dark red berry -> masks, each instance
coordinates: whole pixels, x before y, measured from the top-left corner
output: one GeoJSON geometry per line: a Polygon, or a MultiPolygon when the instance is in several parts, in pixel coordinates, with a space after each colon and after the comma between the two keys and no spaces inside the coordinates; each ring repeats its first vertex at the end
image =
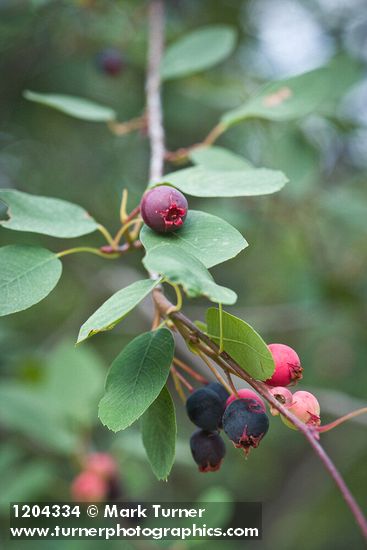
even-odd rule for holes
{"type": "Polygon", "coordinates": [[[123,493],[121,484],[119,479],[115,477],[108,481],[108,488],[106,500],[109,501],[121,500],[122,498],[123,493]]]}
{"type": "Polygon", "coordinates": [[[206,387],[197,390],[188,397],[186,404],[187,413],[191,421],[197,426],[204,430],[211,431],[216,430],[221,426],[223,412],[224,414],[225,405],[218,395],[212,390],[206,387]]]}
{"type": "Polygon", "coordinates": [[[181,192],[172,187],[165,185],[155,187],[144,194],[141,203],[141,214],[144,221],[150,228],[157,232],[162,233],[171,232],[180,228],[183,224],[187,215],[188,205],[186,198],[181,192]]]}
{"type": "Polygon", "coordinates": [[[100,52],[96,57],[97,66],[105,73],[111,76],[115,76],[119,74],[125,66],[125,61],[121,53],[117,49],[113,48],[107,48],[100,52]]]}
{"type": "Polygon", "coordinates": [[[269,424],[269,420],[260,403],[253,399],[237,399],[230,404],[226,409],[223,416],[223,428],[226,434],[236,447],[243,448],[247,455],[251,447],[257,448],[261,440],[268,430],[269,424]]]}
{"type": "Polygon", "coordinates": [[[303,371],[300,360],[296,352],[288,346],[283,344],[270,344],[268,347],[273,357],[275,365],[275,369],[273,375],[265,383],[271,386],[287,386],[292,383],[295,383],[302,378],[302,371],[303,371]]]}
{"type": "Polygon", "coordinates": [[[200,472],[218,471],[220,467],[226,452],[225,445],[220,435],[215,432],[209,432],[202,430],[198,430],[192,435],[190,441],[190,446],[193,458],[199,467],[200,472]]]}

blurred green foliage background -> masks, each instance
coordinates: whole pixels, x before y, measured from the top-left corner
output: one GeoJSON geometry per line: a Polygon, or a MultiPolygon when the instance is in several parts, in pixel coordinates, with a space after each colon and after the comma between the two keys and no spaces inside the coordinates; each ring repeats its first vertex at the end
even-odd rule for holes
{"type": "MultiPolygon", "coordinates": [[[[337,53],[348,57],[344,69],[351,62],[360,64],[360,78],[336,107],[331,100],[328,116],[312,115],[295,123],[245,122],[226,133],[218,142],[261,166],[282,169],[292,181],[277,195],[250,199],[190,200],[190,205],[222,216],[240,230],[251,245],[239,257],[212,270],[217,281],[236,290],[240,301],[230,310],[254,326],[268,342],[285,342],[297,350],[305,367],[302,388],[312,390],[320,400],[323,423],[362,405],[366,398],[367,246],[367,81],[364,76],[367,53],[367,9],[363,0],[261,0],[254,2],[234,0],[203,1],[167,0],[167,42],[205,24],[226,23],[238,28],[238,46],[231,58],[209,71],[167,83],[164,88],[164,112],[169,150],[201,141],[223,112],[239,105],[264,81],[289,76],[323,65],[337,53]]],[[[151,306],[149,300],[131,314],[129,321],[75,349],[74,344],[80,325],[110,294],[140,277],[139,252],[115,263],[84,255],[66,258],[62,281],[46,300],[27,311],[0,319],[0,391],[1,477],[0,508],[5,522],[9,500],[68,500],[70,481],[79,471],[75,456],[84,444],[91,450],[109,450],[118,460],[126,500],[193,500],[210,487],[225,490],[232,500],[263,501],[265,538],[255,548],[359,548],[363,544],[348,508],[303,438],[272,417],[268,436],[248,460],[230,446],[220,473],[199,475],[189,455],[188,439],[193,429],[176,397],[179,432],[177,460],[168,483],[156,481],[145,457],[137,425],[116,436],[102,427],[97,418],[97,404],[102,392],[106,368],[128,340],[150,326],[151,306]]],[[[0,29],[1,75],[0,186],[71,200],[85,207],[113,232],[118,228],[118,211],[122,188],[129,188],[129,206],[134,208],[147,184],[149,150],[146,136],[140,132],[116,138],[105,125],[79,121],[22,99],[23,89],[82,96],[115,108],[121,121],[140,115],[144,108],[144,78],[146,51],[146,2],[95,0],[0,0],[0,29]],[[108,76],[96,65],[96,55],[108,46],[120,50],[127,64],[117,77],[108,76]]],[[[361,418],[323,436],[322,441],[362,506],[366,504],[367,474],[366,419],[361,418]]],[[[71,243],[40,236],[0,230],[0,243],[40,243],[53,250],[68,248],[71,243]]],[[[99,548],[101,543],[88,541],[47,543],[43,547],[61,550],[99,548]]],[[[204,319],[205,301],[185,301],[185,311],[191,318],[204,319]]],[[[238,543],[202,543],[201,548],[237,548],[238,543]]],[[[10,544],[3,540],[10,548],[40,548],[40,541],[10,544]]],[[[106,548],[133,548],[135,543],[101,542],[106,548]]],[[[95,233],[72,243],[103,244],[95,233]]],[[[181,357],[191,360],[182,346],[181,357]]]]}

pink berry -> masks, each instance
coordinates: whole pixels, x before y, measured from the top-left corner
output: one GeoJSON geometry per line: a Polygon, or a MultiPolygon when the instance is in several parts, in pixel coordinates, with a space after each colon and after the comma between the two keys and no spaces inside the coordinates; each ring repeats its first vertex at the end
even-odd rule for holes
{"type": "Polygon", "coordinates": [[[236,393],[238,393],[238,397],[234,394],[230,395],[227,400],[226,403],[226,407],[228,407],[231,403],[237,399],[253,399],[260,405],[261,405],[263,411],[266,412],[266,409],[265,404],[262,399],[261,399],[257,393],[249,389],[241,389],[236,393]]]}
{"type": "MultiPolygon", "coordinates": [[[[319,426],[321,422],[320,417],[320,406],[315,396],[309,392],[305,391],[298,391],[294,393],[292,405],[290,406],[288,410],[293,413],[296,417],[304,423],[311,426],[319,426]]],[[[296,429],[286,418],[282,417],[283,422],[289,427],[296,429]]]]}
{"type": "Polygon", "coordinates": [[[265,383],[271,386],[287,386],[298,381],[298,380],[302,378],[302,370],[300,359],[295,351],[287,345],[279,344],[270,344],[268,347],[273,357],[275,365],[275,370],[272,376],[265,383]]]}
{"type": "MultiPolygon", "coordinates": [[[[275,398],[281,404],[287,408],[289,408],[292,404],[293,400],[293,396],[291,392],[286,388],[279,386],[280,387],[275,387],[270,389],[269,391],[275,398]]],[[[275,416],[280,415],[278,411],[275,407],[271,406],[270,411],[273,416],[275,416]]]]}
{"type": "Polygon", "coordinates": [[[71,493],[74,500],[78,502],[101,502],[105,500],[107,494],[108,488],[106,481],[94,472],[90,471],[83,471],[76,477],[74,479],[71,486],[71,493]]]}
{"type": "Polygon", "coordinates": [[[118,472],[118,468],[115,460],[112,456],[107,453],[100,453],[96,452],[88,455],[86,462],[86,469],[106,479],[110,479],[116,476],[118,472]]]}
{"type": "Polygon", "coordinates": [[[167,185],[162,185],[153,188],[145,193],[142,199],[140,207],[143,220],[150,228],[159,233],[165,233],[174,231],[182,227],[186,217],[188,208],[188,204],[184,195],[179,191],[174,188],[167,185]]]}

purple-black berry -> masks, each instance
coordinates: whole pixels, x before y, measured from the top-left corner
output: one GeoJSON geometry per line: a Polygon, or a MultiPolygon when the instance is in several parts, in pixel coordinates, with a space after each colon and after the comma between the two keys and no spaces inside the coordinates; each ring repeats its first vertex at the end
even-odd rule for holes
{"type": "Polygon", "coordinates": [[[193,458],[199,467],[200,472],[218,471],[220,467],[226,452],[225,445],[221,437],[218,433],[199,430],[192,435],[190,441],[190,446],[193,458]]]}
{"type": "Polygon", "coordinates": [[[223,428],[226,434],[236,447],[243,448],[247,455],[251,447],[257,448],[261,440],[268,430],[269,426],[269,421],[267,416],[263,409],[262,404],[253,399],[237,399],[230,404],[226,409],[223,416],[223,428]]]}
{"type": "Polygon", "coordinates": [[[187,413],[191,421],[197,426],[204,430],[211,431],[217,430],[221,426],[223,413],[224,413],[225,405],[216,392],[206,387],[197,390],[188,397],[186,404],[187,413]]]}
{"type": "Polygon", "coordinates": [[[230,394],[222,384],[218,382],[211,382],[205,387],[215,392],[218,395],[222,402],[224,406],[226,406],[227,398],[228,400],[230,394]]]}
{"type": "Polygon", "coordinates": [[[160,185],[146,192],[143,197],[140,205],[142,217],[144,221],[150,228],[159,233],[165,233],[174,231],[180,228],[183,224],[187,215],[188,205],[186,198],[181,192],[172,187],[165,185],[160,185]]]}
{"type": "Polygon", "coordinates": [[[117,49],[113,48],[106,48],[97,54],[96,59],[97,67],[105,73],[110,76],[115,76],[119,74],[125,66],[125,60],[122,55],[117,49]]]}

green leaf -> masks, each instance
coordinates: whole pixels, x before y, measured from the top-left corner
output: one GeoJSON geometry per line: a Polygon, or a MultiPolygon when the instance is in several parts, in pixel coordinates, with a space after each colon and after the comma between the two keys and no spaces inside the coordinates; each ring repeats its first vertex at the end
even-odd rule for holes
{"type": "Polygon", "coordinates": [[[222,122],[228,127],[249,118],[261,118],[276,121],[284,121],[296,119],[307,115],[315,111],[321,112],[330,111],[330,107],[335,110],[335,105],[347,91],[349,87],[361,77],[360,67],[354,60],[341,56],[332,60],[328,66],[296,76],[267,84],[253,97],[240,107],[226,113],[222,118],[222,122]]]}
{"type": "Polygon", "coordinates": [[[163,177],[161,183],[168,183],[179,189],[186,194],[199,197],[228,197],[249,196],[264,195],[273,193],[280,190],[288,181],[286,177],[281,171],[276,171],[262,168],[256,169],[238,170],[228,171],[230,170],[213,171],[200,166],[183,169],[169,174],[163,177]]]}
{"type": "Polygon", "coordinates": [[[105,365],[94,350],[88,347],[75,347],[71,341],[65,341],[59,345],[49,355],[49,359],[40,390],[40,394],[47,396],[52,404],[53,410],[57,411],[68,423],[72,422],[73,428],[77,424],[88,428],[95,423],[97,406],[101,393],[105,376],[105,365]]]}
{"type": "Polygon", "coordinates": [[[62,269],[62,264],[55,254],[46,249],[34,246],[14,245],[11,245],[0,248],[0,264],[2,267],[0,273],[0,316],[6,315],[26,309],[37,303],[47,296],[53,289],[56,285],[61,275],[62,269]]]}
{"type": "Polygon", "coordinates": [[[236,32],[232,27],[224,25],[214,25],[201,28],[185,36],[172,45],[168,47],[164,56],[162,64],[161,72],[163,79],[171,79],[189,75],[216,65],[230,55],[234,48],[236,40],[236,32]]]}
{"type": "Polygon", "coordinates": [[[88,338],[100,332],[109,330],[113,328],[133,309],[147,296],[160,281],[142,280],[134,283],[114,294],[95,311],[82,326],[79,333],[77,343],[79,343],[88,338]]]}
{"type": "Polygon", "coordinates": [[[60,199],[31,195],[20,191],[8,189],[0,189],[0,200],[4,202],[9,208],[8,212],[9,220],[0,220],[0,224],[9,229],[43,234],[55,237],[66,238],[78,237],[95,231],[98,227],[97,223],[83,208],[79,206],[60,199]]]}
{"type": "Polygon", "coordinates": [[[12,431],[20,433],[25,437],[38,442],[43,447],[65,453],[72,453],[75,449],[78,443],[77,436],[66,425],[58,410],[54,408],[54,404],[52,400],[46,393],[42,395],[32,389],[15,382],[2,382],[0,389],[0,411],[1,425],[12,431]]]}
{"type": "Polygon", "coordinates": [[[199,211],[189,210],[185,223],[182,228],[177,231],[165,234],[158,234],[145,225],[143,227],[140,234],[140,239],[145,249],[148,251],[157,246],[164,244],[172,244],[191,254],[203,263],[205,267],[209,268],[232,258],[245,248],[248,244],[242,236],[235,228],[225,221],[218,217],[199,211]]]}
{"type": "Polygon", "coordinates": [[[203,167],[209,170],[246,170],[254,167],[253,165],[242,157],[222,147],[216,146],[209,146],[205,147],[200,147],[192,150],[189,155],[190,160],[195,164],[203,167]]]}
{"type": "Polygon", "coordinates": [[[181,285],[189,297],[207,296],[212,302],[227,304],[232,304],[236,302],[237,296],[233,291],[227,288],[217,285],[209,272],[201,262],[197,258],[176,245],[167,244],[165,245],[157,246],[149,250],[143,260],[143,263],[148,271],[160,273],[173,283],[181,285]]]}
{"type": "Polygon", "coordinates": [[[127,428],[142,415],[158,396],[167,380],[174,353],[174,340],[170,331],[164,327],[155,331],[142,334],[137,337],[128,344],[113,362],[107,376],[105,393],[99,404],[99,416],[102,423],[115,432],[127,428]]]}
{"type": "MultiPolygon", "coordinates": [[[[234,316],[223,311],[222,325],[224,350],[238,363],[240,367],[256,379],[262,380],[266,380],[273,374],[275,366],[272,356],[266,344],[260,336],[252,327],[242,320],[234,316]]],[[[219,310],[215,308],[208,308],[207,315],[208,335],[219,345],[220,328],[219,310]]]]}
{"type": "Polygon", "coordinates": [[[153,471],[156,476],[159,480],[167,479],[172,467],[174,461],[177,432],[176,418],[174,404],[168,390],[165,385],[157,398],[147,410],[142,417],[142,436],[147,455],[153,471]]]}
{"type": "Polygon", "coordinates": [[[52,108],[78,119],[97,122],[105,122],[113,120],[116,118],[116,114],[114,110],[108,107],[100,105],[92,101],[86,99],[73,96],[56,94],[43,94],[27,90],[23,94],[24,97],[29,100],[52,108]]]}

